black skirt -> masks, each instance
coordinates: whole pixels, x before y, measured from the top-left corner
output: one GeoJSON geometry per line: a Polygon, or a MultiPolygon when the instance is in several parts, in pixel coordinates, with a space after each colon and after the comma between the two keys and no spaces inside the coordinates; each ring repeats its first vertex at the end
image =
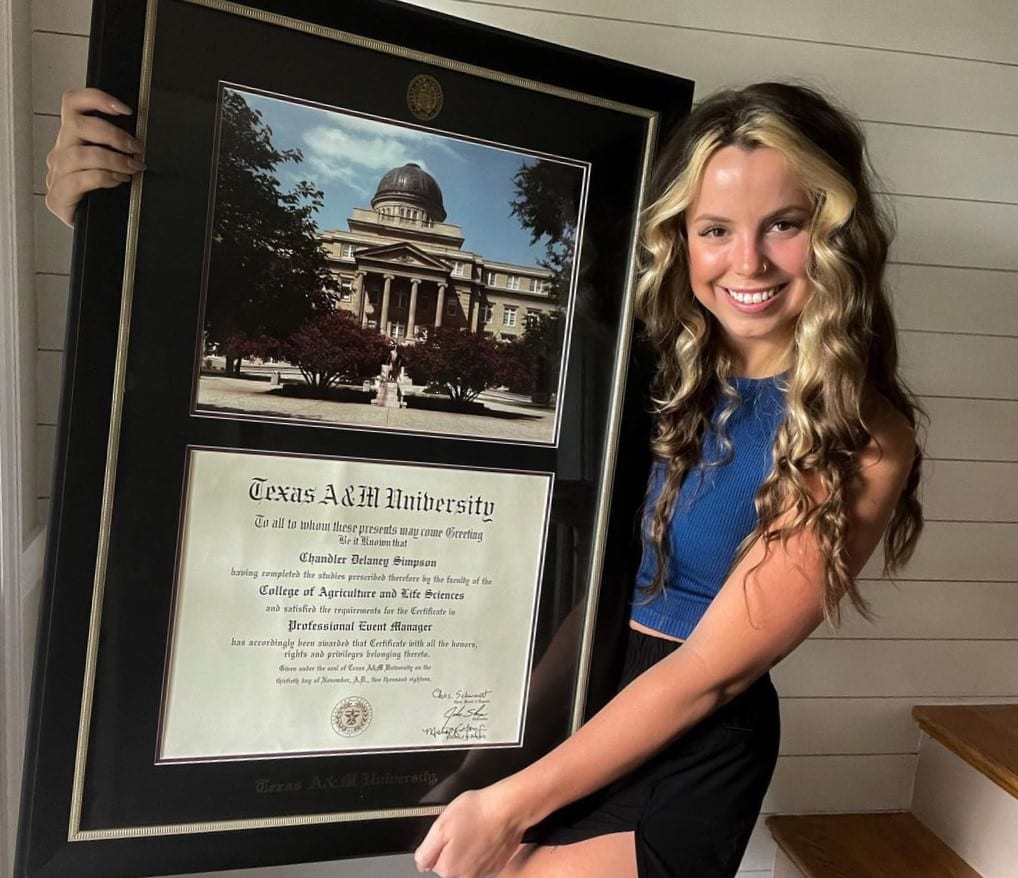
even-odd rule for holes
{"type": "MultiPolygon", "coordinates": [[[[639,878],[729,878],[737,873],[776,763],[780,730],[777,695],[768,675],[764,675],[745,691],[686,732],[639,768],[599,791],[556,812],[528,831],[524,841],[544,845],[569,844],[609,833],[634,831],[639,878]]],[[[662,658],[681,647],[680,643],[629,631],[621,689],[662,658]]]]}

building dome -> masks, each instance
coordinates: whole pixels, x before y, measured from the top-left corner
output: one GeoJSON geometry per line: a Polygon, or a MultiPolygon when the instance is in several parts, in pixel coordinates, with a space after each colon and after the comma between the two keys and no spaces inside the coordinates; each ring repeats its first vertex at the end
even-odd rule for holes
{"type": "Polygon", "coordinates": [[[391,169],[381,178],[371,202],[373,208],[384,214],[391,214],[394,208],[405,207],[416,208],[423,211],[427,220],[431,222],[444,222],[446,216],[441,189],[433,177],[415,163],[410,163],[391,169]]]}

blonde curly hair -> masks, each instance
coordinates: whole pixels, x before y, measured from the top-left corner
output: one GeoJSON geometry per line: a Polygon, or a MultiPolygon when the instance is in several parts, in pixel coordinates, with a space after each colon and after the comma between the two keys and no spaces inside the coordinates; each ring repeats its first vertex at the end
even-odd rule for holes
{"type": "MultiPolygon", "coordinates": [[[[701,446],[717,404],[723,401],[717,423],[722,443],[728,443],[723,430],[739,399],[729,381],[734,368],[713,316],[697,301],[690,288],[685,211],[695,197],[707,162],[718,150],[731,145],[746,150],[768,147],[780,152],[799,176],[811,202],[809,277],[814,291],[798,319],[785,361],[789,370],[783,379],[786,409],[774,443],[774,466],[756,493],[757,526],[740,544],[732,568],[761,536],[769,552],[771,542],[811,528],[824,558],[824,616],[833,627],[840,622],[839,605],[845,594],[866,619],[872,615],[849,570],[847,552],[849,490],[857,471],[857,455],[873,439],[864,417],[865,400],[874,392],[880,394],[915,427],[924,413],[899,376],[895,329],[883,275],[894,227],[874,198],[863,136],[858,124],[817,92],[797,84],[761,83],[736,91],[722,91],[697,106],[662,153],[654,183],[654,199],[643,216],[644,265],[637,288],[637,311],[659,356],[654,391],[653,455],[665,469],[661,489],[645,513],[644,541],[657,560],[655,578],[643,592],[648,601],[662,591],[670,548],[669,523],[684,476],[702,462],[701,446]],[[784,527],[775,523],[784,512],[792,513],[784,527]]],[[[911,556],[924,522],[917,494],[922,456],[918,449],[905,487],[884,536],[884,574],[898,569],[911,556]]]]}

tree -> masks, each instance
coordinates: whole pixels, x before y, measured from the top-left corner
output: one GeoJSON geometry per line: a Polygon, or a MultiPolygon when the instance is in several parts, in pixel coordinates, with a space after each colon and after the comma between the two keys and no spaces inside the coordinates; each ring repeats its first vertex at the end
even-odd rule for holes
{"type": "Polygon", "coordinates": [[[522,337],[517,337],[509,341],[502,341],[499,346],[500,362],[497,384],[507,386],[513,393],[530,394],[534,386],[535,380],[535,364],[533,355],[522,337]]]}
{"type": "Polygon", "coordinates": [[[564,343],[564,320],[559,313],[540,313],[530,316],[524,331],[522,342],[532,355],[534,366],[534,382],[532,388],[533,401],[547,405],[552,395],[557,389],[564,343]]]}
{"type": "Polygon", "coordinates": [[[515,197],[510,203],[511,214],[517,217],[521,225],[531,233],[531,245],[545,239],[545,257],[539,263],[552,272],[552,295],[559,303],[565,300],[571,279],[580,196],[581,175],[576,169],[558,162],[539,160],[533,164],[523,164],[513,178],[515,197]]]}
{"type": "Polygon", "coordinates": [[[563,320],[557,313],[528,315],[528,321],[522,336],[500,344],[501,364],[498,383],[506,385],[514,392],[529,394],[535,403],[547,405],[558,386],[563,344],[563,320]]]}
{"type": "Polygon", "coordinates": [[[382,362],[388,360],[390,348],[388,341],[375,330],[362,328],[354,316],[348,312],[337,310],[324,314],[315,316],[289,338],[281,347],[281,352],[291,363],[299,368],[308,385],[322,389],[329,387],[343,379],[357,380],[379,374],[382,362]]]}
{"type": "Polygon", "coordinates": [[[431,332],[426,341],[403,347],[401,353],[406,371],[413,377],[415,382],[441,385],[450,398],[459,402],[469,402],[487,388],[498,384],[502,364],[499,343],[488,337],[465,330],[442,327],[431,332]]]}
{"type": "MultiPolygon", "coordinates": [[[[275,171],[282,165],[304,161],[300,150],[278,150],[272,143],[272,133],[259,112],[250,108],[240,93],[227,90],[223,98],[213,231],[204,323],[209,342],[220,344],[237,335],[282,340],[297,330],[313,315],[330,310],[338,286],[321,247],[314,217],[323,204],[324,193],[305,180],[284,192],[275,171]]],[[[227,372],[239,370],[239,358],[227,357],[227,372]]]]}
{"type": "Polygon", "coordinates": [[[258,336],[252,336],[242,331],[236,331],[225,338],[218,344],[218,351],[228,363],[238,363],[241,359],[259,356],[267,359],[278,355],[279,340],[258,336]]]}

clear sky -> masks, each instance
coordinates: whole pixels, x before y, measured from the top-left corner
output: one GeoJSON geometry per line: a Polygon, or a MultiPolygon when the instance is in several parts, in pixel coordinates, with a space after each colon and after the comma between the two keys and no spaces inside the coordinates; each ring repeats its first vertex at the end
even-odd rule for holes
{"type": "Polygon", "coordinates": [[[441,187],[448,222],[463,227],[466,248],[492,260],[535,266],[544,253],[543,241],[530,245],[530,234],[509,211],[514,192],[512,178],[524,163],[533,164],[537,159],[526,154],[342,112],[237,90],[270,128],[276,149],[301,149],[304,163],[280,165],[276,172],[284,189],[290,189],[298,180],[306,179],[325,192],[324,205],[316,218],[321,230],[347,229],[353,207],[368,208],[380,178],[391,169],[413,161],[432,175],[441,187]]]}

